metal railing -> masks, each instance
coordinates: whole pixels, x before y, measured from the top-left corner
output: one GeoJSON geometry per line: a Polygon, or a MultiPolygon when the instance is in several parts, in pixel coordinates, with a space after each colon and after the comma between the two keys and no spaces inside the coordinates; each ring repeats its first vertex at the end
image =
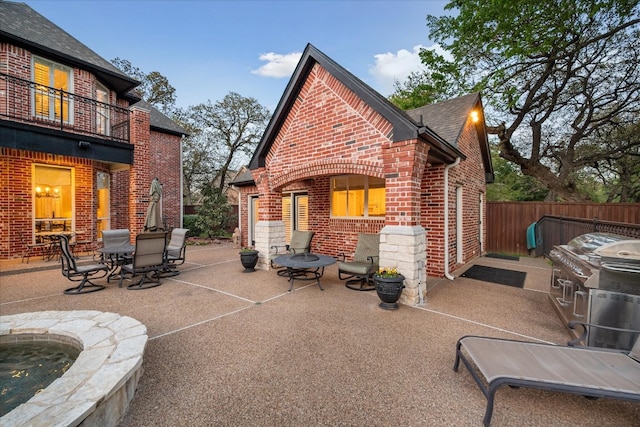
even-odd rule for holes
{"type": "Polygon", "coordinates": [[[110,140],[129,143],[130,139],[129,130],[129,110],[123,107],[105,103],[58,89],[42,85],[10,75],[0,73],[0,117],[24,123],[81,134],[89,135],[110,140]]]}
{"type": "Polygon", "coordinates": [[[587,219],[544,215],[536,224],[536,257],[544,254],[547,258],[554,245],[566,244],[575,237],[583,234],[595,232],[606,232],[628,237],[632,239],[640,239],[640,225],[606,221],[602,221],[595,218],[591,220],[587,219]]]}

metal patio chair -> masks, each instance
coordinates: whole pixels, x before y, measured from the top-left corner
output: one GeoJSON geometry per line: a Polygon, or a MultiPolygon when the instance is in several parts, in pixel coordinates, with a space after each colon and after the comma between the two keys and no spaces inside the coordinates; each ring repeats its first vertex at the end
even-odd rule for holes
{"type": "Polygon", "coordinates": [[[81,282],[77,286],[70,288],[64,290],[64,293],[72,295],[88,293],[102,290],[106,286],[95,284],[90,280],[105,277],[109,271],[109,266],[102,264],[77,265],[75,258],[71,250],[68,237],[64,235],[56,235],[59,244],[62,274],[71,281],[77,281],[81,282]]]}
{"type": "Polygon", "coordinates": [[[368,291],[376,289],[372,279],[373,274],[378,270],[379,264],[379,234],[375,234],[359,233],[355,252],[352,261],[345,261],[346,255],[341,253],[343,260],[338,263],[338,275],[340,280],[346,280],[345,285],[347,288],[360,291],[368,291]]]}
{"type": "Polygon", "coordinates": [[[171,237],[165,252],[165,265],[163,270],[159,273],[160,277],[171,277],[180,274],[176,266],[184,264],[186,251],[187,238],[189,229],[181,228],[174,228],[171,233],[171,237]]]}
{"type": "Polygon", "coordinates": [[[129,284],[126,288],[131,290],[146,289],[161,285],[159,274],[165,269],[165,258],[166,232],[150,232],[148,233],[137,234],[135,248],[131,263],[122,265],[120,269],[120,275],[119,286],[121,287],[126,275],[130,275],[129,280],[133,280],[135,276],[140,275],[139,282],[129,284]]]}
{"type": "MultiPolygon", "coordinates": [[[[291,236],[290,243],[284,247],[286,251],[279,253],[279,246],[271,246],[275,251],[274,255],[276,257],[283,254],[309,253],[311,242],[315,233],[314,231],[307,231],[293,230],[291,236]]],[[[272,268],[277,269],[277,273],[279,276],[288,277],[290,273],[287,270],[287,268],[275,264],[272,259],[270,262],[272,268]]],[[[300,269],[298,273],[302,274],[305,271],[300,269]]]]}

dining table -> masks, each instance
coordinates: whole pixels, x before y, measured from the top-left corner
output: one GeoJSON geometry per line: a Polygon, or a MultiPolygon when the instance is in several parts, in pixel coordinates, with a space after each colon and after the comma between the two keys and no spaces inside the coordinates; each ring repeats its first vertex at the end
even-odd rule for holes
{"type": "Polygon", "coordinates": [[[111,278],[116,278],[121,274],[120,269],[122,265],[126,264],[126,262],[131,260],[132,255],[135,249],[134,245],[130,243],[123,243],[123,244],[108,246],[96,249],[98,250],[96,251],[102,254],[102,262],[109,266],[109,273],[107,276],[107,282],[109,282],[111,278]]]}

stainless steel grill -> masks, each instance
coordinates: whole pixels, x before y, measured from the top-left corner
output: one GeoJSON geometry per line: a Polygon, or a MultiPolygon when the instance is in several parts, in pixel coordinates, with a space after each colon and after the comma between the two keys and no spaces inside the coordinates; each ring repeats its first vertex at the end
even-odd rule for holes
{"type": "MultiPolygon", "coordinates": [[[[640,330],[640,240],[628,238],[608,233],[588,233],[576,237],[565,245],[558,245],[549,253],[553,264],[553,272],[550,291],[551,300],[559,315],[565,323],[574,320],[600,325],[640,330]]],[[[611,348],[631,349],[637,335],[633,333],[609,331],[593,328],[589,335],[588,345],[611,348]]]]}

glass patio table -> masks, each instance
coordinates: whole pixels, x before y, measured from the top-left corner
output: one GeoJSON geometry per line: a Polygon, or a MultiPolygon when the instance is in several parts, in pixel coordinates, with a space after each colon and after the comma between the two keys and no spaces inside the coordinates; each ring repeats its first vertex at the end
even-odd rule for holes
{"type": "Polygon", "coordinates": [[[297,254],[289,254],[281,255],[274,259],[274,263],[286,267],[290,283],[289,292],[293,290],[294,280],[315,280],[320,290],[325,290],[321,287],[320,279],[323,275],[325,267],[336,263],[336,259],[330,256],[310,253],[301,253],[297,254]]]}

